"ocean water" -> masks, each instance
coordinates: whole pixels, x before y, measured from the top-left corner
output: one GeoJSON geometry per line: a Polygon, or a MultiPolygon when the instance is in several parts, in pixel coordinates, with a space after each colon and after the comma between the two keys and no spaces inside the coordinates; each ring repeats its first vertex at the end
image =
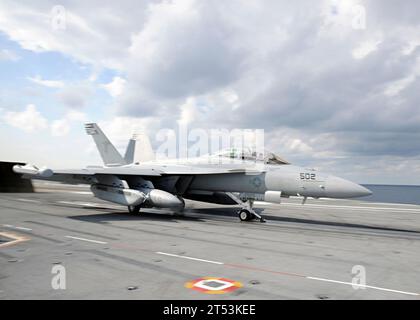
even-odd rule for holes
{"type": "Polygon", "coordinates": [[[359,198],[361,200],[369,201],[374,202],[399,203],[410,204],[416,204],[420,205],[420,186],[402,185],[384,185],[366,184],[362,185],[367,188],[373,192],[371,196],[359,198]]]}

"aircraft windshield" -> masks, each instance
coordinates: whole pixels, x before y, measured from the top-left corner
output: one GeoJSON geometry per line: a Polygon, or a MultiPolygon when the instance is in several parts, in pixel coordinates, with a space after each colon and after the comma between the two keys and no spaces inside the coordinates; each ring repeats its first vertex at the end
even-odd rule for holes
{"type": "Polygon", "coordinates": [[[289,162],[285,160],[273,153],[266,150],[262,152],[257,152],[251,148],[242,148],[244,149],[236,148],[228,148],[230,149],[225,149],[215,154],[215,156],[234,159],[238,159],[256,161],[262,161],[267,164],[289,164],[289,162]]]}

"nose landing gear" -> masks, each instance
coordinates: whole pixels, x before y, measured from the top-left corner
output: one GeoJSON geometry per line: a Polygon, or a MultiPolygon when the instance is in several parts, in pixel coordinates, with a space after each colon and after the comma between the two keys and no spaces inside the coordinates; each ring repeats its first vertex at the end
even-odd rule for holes
{"type": "Polygon", "coordinates": [[[242,221],[249,221],[254,219],[257,218],[262,222],[266,222],[264,218],[256,212],[253,209],[253,200],[248,200],[244,202],[239,198],[235,195],[233,193],[227,192],[226,194],[233,200],[237,203],[242,206],[241,210],[238,212],[239,218],[242,221]]]}
{"type": "Polygon", "coordinates": [[[239,219],[242,221],[246,221],[251,220],[251,213],[247,210],[243,209],[239,211],[239,219]]]}

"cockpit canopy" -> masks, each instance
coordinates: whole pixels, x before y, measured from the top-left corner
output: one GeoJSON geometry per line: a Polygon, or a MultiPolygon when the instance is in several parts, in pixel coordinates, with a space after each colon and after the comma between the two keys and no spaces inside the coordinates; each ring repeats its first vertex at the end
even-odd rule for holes
{"type": "Polygon", "coordinates": [[[255,149],[246,147],[247,148],[232,148],[224,149],[214,154],[214,156],[219,157],[225,158],[246,160],[263,162],[266,164],[276,164],[281,165],[290,164],[290,163],[277,155],[265,149],[257,151],[255,149]]]}

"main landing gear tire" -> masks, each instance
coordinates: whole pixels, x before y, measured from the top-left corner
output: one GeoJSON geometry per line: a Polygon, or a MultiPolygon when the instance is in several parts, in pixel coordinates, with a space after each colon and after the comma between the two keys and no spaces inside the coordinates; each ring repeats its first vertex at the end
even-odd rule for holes
{"type": "Polygon", "coordinates": [[[139,205],[137,206],[128,206],[128,209],[129,213],[134,214],[138,214],[140,211],[140,207],[139,205]]]}
{"type": "Polygon", "coordinates": [[[253,217],[253,216],[248,210],[244,209],[243,209],[239,211],[239,219],[242,221],[248,221],[252,219],[253,217]]]}

